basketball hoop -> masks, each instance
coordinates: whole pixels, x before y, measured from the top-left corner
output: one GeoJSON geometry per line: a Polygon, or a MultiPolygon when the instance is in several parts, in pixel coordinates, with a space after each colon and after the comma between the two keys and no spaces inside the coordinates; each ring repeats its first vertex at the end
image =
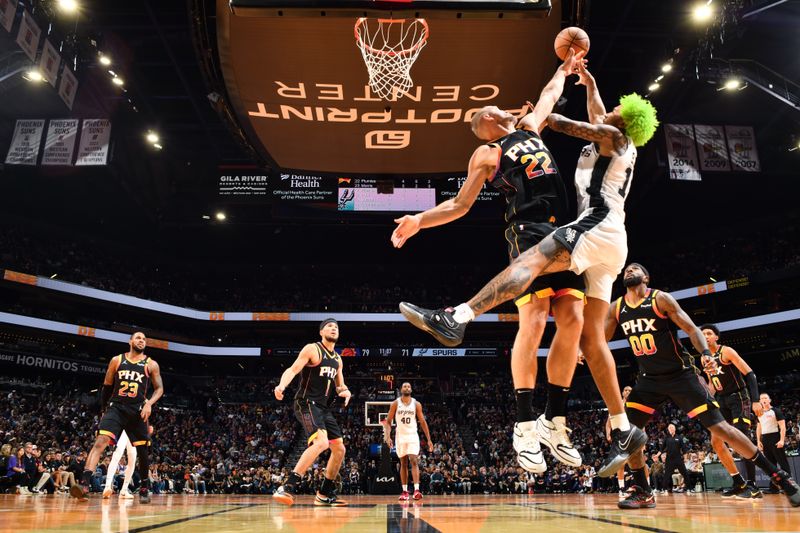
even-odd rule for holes
{"type": "Polygon", "coordinates": [[[368,70],[369,85],[374,93],[386,100],[393,100],[403,95],[414,85],[409,71],[426,44],[429,34],[429,28],[425,19],[370,19],[363,17],[357,19],[354,30],[356,41],[368,70]]]}

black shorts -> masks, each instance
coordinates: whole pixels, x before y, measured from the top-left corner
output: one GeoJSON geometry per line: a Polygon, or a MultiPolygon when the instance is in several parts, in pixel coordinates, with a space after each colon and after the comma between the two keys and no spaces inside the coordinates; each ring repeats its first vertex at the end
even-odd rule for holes
{"type": "Polygon", "coordinates": [[[112,401],[109,405],[102,418],[99,425],[99,434],[109,436],[115,443],[124,430],[133,446],[146,445],[150,444],[148,432],[148,424],[141,417],[140,413],[142,405],[136,404],[125,404],[112,401]]]}
{"type": "Polygon", "coordinates": [[[657,409],[665,402],[670,399],[691,418],[696,418],[703,426],[707,428],[724,420],[719,408],[719,404],[712,397],[698,375],[692,369],[688,369],[672,376],[656,377],[640,376],[633,388],[626,402],[626,412],[631,423],[641,428],[645,426],[657,409]]]}
{"type": "Polygon", "coordinates": [[[747,391],[740,391],[735,393],[726,395],[718,395],[716,398],[720,406],[720,411],[727,422],[741,429],[748,429],[752,426],[751,409],[751,403],[747,391]]]}
{"type": "Polygon", "coordinates": [[[295,399],[294,405],[294,409],[296,417],[303,427],[306,433],[307,439],[307,444],[310,446],[320,430],[326,431],[328,440],[342,439],[342,432],[330,409],[326,406],[311,400],[301,399],[295,399]]]}
{"type": "MultiPolygon", "coordinates": [[[[515,304],[519,307],[528,303],[534,298],[558,298],[566,295],[570,295],[580,299],[584,299],[584,281],[582,276],[569,271],[565,271],[537,277],[526,291],[515,299],[515,304]]],[[[555,225],[547,223],[538,223],[516,222],[506,228],[505,237],[508,244],[509,256],[513,262],[520,254],[532,248],[548,235],[557,229],[555,225]]]]}

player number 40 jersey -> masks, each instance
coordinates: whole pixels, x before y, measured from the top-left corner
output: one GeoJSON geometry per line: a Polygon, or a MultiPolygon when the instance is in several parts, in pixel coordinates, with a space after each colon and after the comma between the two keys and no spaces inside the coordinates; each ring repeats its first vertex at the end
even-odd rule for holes
{"type": "Polygon", "coordinates": [[[408,405],[404,404],[401,398],[397,400],[397,410],[395,416],[395,420],[397,425],[396,434],[398,439],[411,438],[418,438],[416,411],[417,404],[413,397],[408,405]]]}

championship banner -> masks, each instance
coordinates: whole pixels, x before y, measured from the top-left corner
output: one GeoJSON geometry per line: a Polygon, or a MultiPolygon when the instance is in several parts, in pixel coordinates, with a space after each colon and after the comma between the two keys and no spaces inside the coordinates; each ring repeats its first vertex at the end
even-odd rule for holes
{"type": "Polygon", "coordinates": [[[16,125],[7,156],[6,160],[6,164],[26,165],[36,165],[45,119],[32,119],[30,120],[17,120],[16,125]]]}
{"type": "Polygon", "coordinates": [[[61,57],[56,49],[49,40],[50,39],[45,38],[42,54],[40,59],[39,68],[42,75],[55,89],[58,75],[58,70],[61,63],[61,57]]]}
{"type": "Polygon", "coordinates": [[[72,109],[73,104],[75,97],[78,83],[76,78],[70,69],[65,65],[62,72],[61,80],[58,91],[60,96],[70,110],[72,109]]]}
{"type": "Polygon", "coordinates": [[[110,137],[111,121],[107,119],[84,119],[81,134],[80,142],[77,159],[75,166],[105,165],[107,161],[110,137]]]}
{"type": "Polygon", "coordinates": [[[44,150],[41,162],[42,165],[62,165],[67,166],[71,165],[78,128],[79,119],[55,119],[50,120],[45,142],[44,150]]]}
{"type": "Polygon", "coordinates": [[[42,32],[30,13],[26,9],[24,11],[16,41],[31,61],[35,61],[41,33],[42,32]]]}
{"type": "Polygon", "coordinates": [[[664,128],[667,144],[669,170],[671,179],[701,181],[692,125],[665,124],[664,128]]]}
{"type": "Polygon", "coordinates": [[[760,163],[757,151],[753,127],[743,126],[725,126],[725,130],[727,138],[732,168],[737,171],[760,172],[760,163]]]}
{"type": "Polygon", "coordinates": [[[17,7],[17,0],[0,0],[0,25],[8,32],[10,32],[12,27],[17,7]]]}
{"type": "Polygon", "coordinates": [[[730,171],[730,165],[723,126],[703,125],[694,125],[697,146],[700,163],[700,170],[705,171],[730,171]]]}

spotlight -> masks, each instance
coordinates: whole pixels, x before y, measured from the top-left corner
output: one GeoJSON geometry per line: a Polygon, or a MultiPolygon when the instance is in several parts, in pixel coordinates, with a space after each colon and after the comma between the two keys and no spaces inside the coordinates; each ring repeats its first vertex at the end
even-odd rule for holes
{"type": "Polygon", "coordinates": [[[664,75],[661,75],[657,77],[655,81],[657,83],[661,81],[664,77],[664,75]]]}
{"type": "Polygon", "coordinates": [[[32,69],[24,73],[23,78],[28,81],[36,83],[43,81],[44,77],[42,75],[37,69],[32,69]]]}
{"type": "Polygon", "coordinates": [[[118,86],[122,86],[124,85],[124,81],[122,79],[118,77],[114,77],[113,79],[112,77],[112,83],[118,86]]]}
{"type": "Polygon", "coordinates": [[[225,213],[223,212],[217,212],[215,216],[216,220],[221,221],[225,221],[226,219],[227,218],[225,213]]]}
{"type": "Polygon", "coordinates": [[[711,19],[713,13],[713,9],[710,1],[703,4],[699,4],[694,7],[692,13],[693,19],[697,22],[705,22],[711,19]]]}
{"type": "Polygon", "coordinates": [[[77,11],[78,7],[78,3],[74,0],[58,0],[58,6],[63,12],[70,13],[77,11]]]}
{"type": "Polygon", "coordinates": [[[103,54],[100,54],[99,59],[99,61],[102,65],[107,66],[111,65],[111,59],[107,56],[103,54]]]}
{"type": "Polygon", "coordinates": [[[650,91],[654,91],[657,90],[660,86],[657,82],[652,84],[648,87],[649,92],[650,91]]]}
{"type": "Polygon", "coordinates": [[[205,220],[209,220],[210,218],[210,216],[208,215],[202,215],[202,218],[205,220]]]}
{"type": "Polygon", "coordinates": [[[726,80],[724,84],[724,88],[728,90],[735,90],[740,88],[741,86],[741,82],[739,79],[735,78],[731,78],[727,80],[726,80]]]}
{"type": "Polygon", "coordinates": [[[663,73],[667,73],[671,71],[672,69],[673,68],[671,63],[664,63],[666,64],[662,65],[661,70],[663,73]]]}
{"type": "Polygon", "coordinates": [[[159,150],[162,150],[164,146],[158,143],[153,143],[153,147],[159,150]]]}
{"type": "Polygon", "coordinates": [[[155,132],[151,131],[149,131],[146,135],[146,140],[152,144],[155,144],[159,142],[159,137],[155,132]]]}

